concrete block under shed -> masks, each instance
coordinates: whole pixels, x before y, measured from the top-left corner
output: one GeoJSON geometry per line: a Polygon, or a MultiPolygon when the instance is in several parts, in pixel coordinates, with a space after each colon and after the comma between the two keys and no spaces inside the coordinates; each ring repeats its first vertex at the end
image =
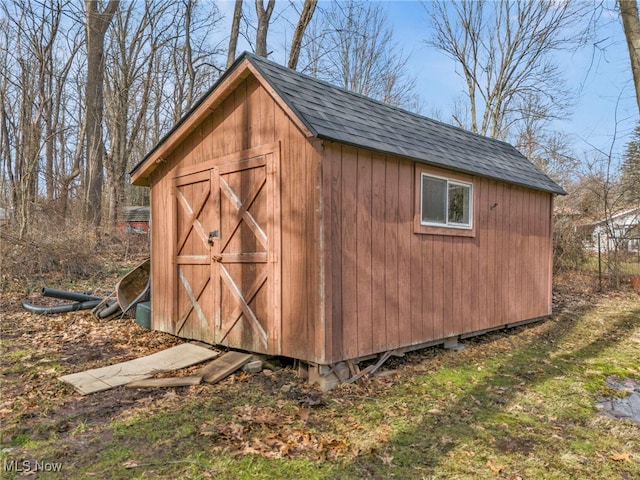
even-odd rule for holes
{"type": "Polygon", "coordinates": [[[464,349],[464,345],[458,343],[458,337],[456,336],[454,337],[445,338],[443,346],[446,350],[460,351],[464,349]]]}
{"type": "Polygon", "coordinates": [[[260,360],[255,360],[249,362],[243,366],[243,371],[246,373],[259,373],[263,368],[263,362],[260,360]]]}
{"type": "Polygon", "coordinates": [[[317,385],[322,391],[328,391],[335,387],[339,384],[346,381],[350,378],[350,372],[346,362],[340,362],[332,366],[328,365],[321,365],[309,364],[306,370],[308,375],[308,382],[313,385],[317,385]]]}

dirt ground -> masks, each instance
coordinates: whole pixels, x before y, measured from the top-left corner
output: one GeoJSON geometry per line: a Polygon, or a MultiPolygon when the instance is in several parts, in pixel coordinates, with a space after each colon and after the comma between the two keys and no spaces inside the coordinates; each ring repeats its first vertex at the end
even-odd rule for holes
{"type": "MultiPolygon", "coordinates": [[[[196,397],[215,388],[218,395],[224,395],[224,385],[241,380],[267,393],[273,391],[289,393],[288,397],[296,397],[301,405],[317,403],[322,394],[298,378],[291,359],[269,358],[268,367],[259,374],[250,375],[240,372],[224,381],[222,386],[201,385],[194,387],[139,389],[121,387],[82,397],[70,386],[58,380],[60,376],[138,358],[181,344],[184,340],[171,335],[142,328],[131,318],[104,320],[93,317],[89,311],[72,312],[54,315],[38,315],[27,312],[20,306],[25,299],[35,304],[52,305],[52,300],[33,295],[27,298],[16,293],[4,294],[0,303],[2,317],[2,364],[0,408],[0,419],[2,423],[2,446],[14,443],[22,436],[34,440],[50,438],[52,430],[63,436],[83,424],[92,425],[106,424],[133,407],[156,402],[167,396],[196,397]],[[297,384],[295,389],[285,386],[297,384]]],[[[166,373],[165,376],[188,376],[203,365],[195,366],[166,373]]]]}
{"type": "MultiPolygon", "coordinates": [[[[39,432],[46,436],[51,427],[62,433],[72,427],[76,418],[94,425],[110,421],[121,411],[136,403],[165,395],[167,390],[117,388],[92,396],[82,397],[68,385],[56,380],[58,376],[133,359],[161,351],[184,342],[184,340],[170,335],[141,328],[129,317],[113,320],[100,320],[93,317],[89,311],[74,312],[45,316],[26,312],[21,305],[25,299],[40,304],[51,304],[52,300],[33,294],[26,298],[18,293],[4,294],[1,301],[3,350],[2,355],[2,392],[0,411],[3,426],[3,444],[10,443],[16,435],[39,432]]],[[[576,283],[571,290],[556,292],[554,299],[557,313],[567,308],[576,309],[590,304],[594,298],[587,284],[576,283]]],[[[313,392],[312,388],[296,377],[292,362],[285,359],[274,359],[282,384],[292,380],[301,384],[303,396],[313,392]]],[[[179,388],[183,395],[197,394],[198,389],[179,388]]],[[[176,372],[169,375],[187,375],[198,366],[176,372]]],[[[255,382],[264,379],[266,375],[255,375],[255,382]]],[[[276,383],[273,388],[281,387],[276,383]]]]}
{"type": "MultiPolygon", "coordinates": [[[[45,316],[34,315],[23,310],[21,306],[24,296],[16,292],[3,295],[0,304],[2,319],[2,365],[0,411],[2,426],[1,446],[21,444],[21,438],[33,441],[50,439],[52,434],[58,435],[60,449],[66,455],[60,461],[71,461],[81,453],[85,458],[93,451],[99,451],[101,443],[109,441],[110,429],[102,429],[84,434],[83,425],[107,425],[131,409],[146,405],[155,405],[187,398],[215,394],[224,401],[224,395],[237,395],[236,391],[224,387],[239,381],[244,382],[245,388],[266,393],[277,392],[297,401],[300,405],[312,407],[323,403],[323,395],[297,377],[291,360],[272,358],[268,370],[252,375],[237,373],[217,385],[203,385],[170,389],[133,389],[121,387],[86,396],[79,395],[72,387],[57,380],[59,376],[132,359],[160,351],[184,342],[179,338],[141,328],[130,318],[111,320],[97,320],[87,311],[45,316]]],[[[554,305],[557,315],[566,310],[577,311],[592,305],[597,298],[589,279],[572,278],[571,288],[559,287],[554,295],[554,305]]],[[[401,383],[414,373],[409,363],[435,359],[434,349],[427,349],[404,359],[391,358],[385,367],[394,373],[394,381],[401,383]]],[[[220,442],[230,447],[234,445],[234,431],[214,431],[220,442]]],[[[347,390],[332,393],[333,400],[339,403],[343,393],[347,399],[351,393],[347,390]]],[[[200,366],[193,366],[170,375],[188,375],[200,366]]],[[[531,445],[505,445],[504,449],[527,450],[531,445]]],[[[34,295],[30,299],[37,303],[40,298],[34,295]]],[[[253,411],[254,421],[258,415],[253,411]]]]}

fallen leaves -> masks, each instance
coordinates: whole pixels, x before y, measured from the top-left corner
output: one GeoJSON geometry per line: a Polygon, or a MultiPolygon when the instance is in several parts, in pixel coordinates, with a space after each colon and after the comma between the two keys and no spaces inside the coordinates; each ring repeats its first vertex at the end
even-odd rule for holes
{"type": "Polygon", "coordinates": [[[230,422],[218,424],[207,422],[200,427],[200,434],[216,441],[216,449],[223,445],[235,451],[237,455],[257,455],[267,458],[291,458],[304,456],[319,460],[333,459],[343,455],[348,449],[348,445],[343,439],[323,434],[318,434],[306,429],[301,423],[308,421],[310,413],[308,409],[301,408],[299,412],[287,412],[270,407],[261,407],[253,405],[246,405],[235,408],[235,412],[230,422]]]}
{"type": "Polygon", "coordinates": [[[624,461],[631,462],[630,454],[628,453],[611,453],[610,457],[608,457],[612,460],[617,461],[624,461]]]}
{"type": "Polygon", "coordinates": [[[126,469],[131,469],[136,468],[140,465],[138,463],[132,460],[128,460],[122,464],[122,467],[126,469]]]}
{"type": "MultiPolygon", "coordinates": [[[[1,305],[3,334],[3,396],[0,406],[4,432],[9,440],[25,428],[24,419],[28,419],[29,430],[36,431],[50,426],[53,417],[69,415],[77,400],[73,389],[55,380],[58,375],[75,372],[80,368],[86,369],[133,358],[155,352],[182,342],[171,335],[141,329],[130,319],[98,321],[87,310],[50,316],[38,316],[24,311],[21,307],[22,296],[13,299],[4,298],[1,305]]],[[[95,405],[88,414],[92,423],[98,424],[112,417],[117,404],[117,410],[126,408],[127,398],[138,396],[133,392],[121,393],[116,392],[94,399],[86,399],[87,403],[95,401],[95,405]]]]}
{"type": "Polygon", "coordinates": [[[236,418],[241,421],[249,423],[271,425],[277,425],[281,424],[285,421],[283,416],[281,413],[270,407],[261,407],[253,405],[246,405],[236,409],[236,418]]]}
{"type": "Polygon", "coordinates": [[[349,448],[343,440],[331,438],[325,438],[313,434],[309,431],[298,428],[285,428],[267,432],[265,436],[259,435],[254,435],[244,441],[238,450],[238,454],[243,455],[251,454],[258,455],[268,458],[282,458],[309,457],[319,460],[324,460],[336,458],[342,455],[349,448]]]}
{"type": "Polygon", "coordinates": [[[388,466],[393,466],[393,461],[394,457],[391,455],[385,452],[385,453],[379,456],[379,457],[381,460],[383,465],[388,466]]]}
{"type": "Polygon", "coordinates": [[[486,465],[489,469],[495,473],[499,473],[506,467],[503,465],[496,465],[491,462],[491,460],[487,460],[486,465]]]}
{"type": "Polygon", "coordinates": [[[231,423],[217,424],[205,423],[200,428],[200,434],[207,437],[219,437],[228,441],[239,443],[244,440],[245,427],[241,424],[233,422],[231,423]]]}
{"type": "MultiPolygon", "coordinates": [[[[466,386],[454,383],[436,384],[425,379],[451,367],[452,358],[432,349],[412,353],[394,376],[397,388],[375,377],[356,384],[341,385],[329,393],[321,393],[305,385],[290,369],[277,367],[258,375],[234,374],[224,385],[204,386],[186,390],[131,392],[124,389],[82,399],[50,378],[72,370],[119,361],[166,348],[174,341],[171,336],[139,329],[131,320],[99,322],[79,312],[56,317],[35,319],[13,308],[3,320],[3,333],[8,339],[2,367],[6,367],[0,413],[9,423],[10,435],[20,434],[18,419],[33,431],[51,432],[57,447],[86,468],[93,469],[95,449],[77,453],[82,441],[91,446],[116,420],[128,436],[115,439],[131,450],[131,460],[119,457],[112,466],[141,471],[149,466],[189,465],[189,459],[178,463],[174,443],[207,459],[205,467],[196,466],[202,478],[217,478],[214,471],[206,471],[212,450],[231,465],[236,457],[254,455],[269,459],[304,459],[304,463],[320,465],[327,460],[338,459],[332,466],[338,478],[342,464],[361,469],[362,476],[417,478],[434,475],[434,470],[450,473],[457,468],[473,471],[464,478],[506,478],[516,480],[524,457],[546,465],[548,460],[570,458],[593,479],[605,463],[625,480],[637,477],[637,437],[624,438],[619,432],[608,435],[609,445],[594,457],[578,456],[571,448],[576,432],[583,434],[586,427],[568,422],[562,411],[574,403],[572,396],[563,395],[551,408],[545,408],[552,394],[526,396],[532,384],[527,377],[554,382],[571,380],[577,360],[556,372],[554,365],[564,365],[565,351],[556,346],[543,358],[524,362],[517,355],[522,343],[559,342],[557,334],[546,340],[547,331],[562,322],[551,321],[494,342],[478,341],[475,355],[504,356],[505,362],[515,362],[513,369],[501,366],[494,385],[488,362],[473,365],[475,383],[480,377],[475,368],[481,364],[488,381],[466,386]],[[135,433],[141,418],[154,419],[176,416],[176,431],[150,445],[135,433]],[[86,418],[92,428],[79,435],[78,418],[86,418]],[[420,470],[420,475],[406,474],[411,469],[420,470]],[[486,421],[485,412],[496,414],[486,421]],[[35,410],[44,404],[47,412],[35,410]]],[[[584,378],[604,376],[599,364],[588,362],[584,378]]],[[[639,376],[637,364],[624,365],[630,376],[639,376]]],[[[544,478],[544,465],[525,478],[544,478]]],[[[109,474],[95,470],[85,475],[103,478],[109,474]]],[[[171,467],[174,479],[180,477],[182,467],[171,467]]],[[[106,448],[115,446],[115,441],[106,437],[106,448]]],[[[619,431],[638,433],[623,425],[619,431]]]]}

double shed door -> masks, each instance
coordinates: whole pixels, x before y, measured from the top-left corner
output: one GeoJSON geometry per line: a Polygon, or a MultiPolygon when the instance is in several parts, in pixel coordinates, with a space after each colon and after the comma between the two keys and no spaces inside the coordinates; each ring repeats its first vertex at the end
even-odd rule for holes
{"type": "Polygon", "coordinates": [[[280,353],[280,247],[280,212],[278,170],[278,148],[266,153],[238,155],[229,162],[196,171],[191,167],[179,171],[174,181],[176,231],[174,255],[176,293],[174,335],[252,351],[276,354],[280,353]]]}

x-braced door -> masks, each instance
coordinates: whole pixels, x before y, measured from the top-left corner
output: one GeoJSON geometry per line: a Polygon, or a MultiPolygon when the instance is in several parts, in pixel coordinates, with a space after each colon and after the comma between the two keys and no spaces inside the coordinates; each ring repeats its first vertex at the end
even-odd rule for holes
{"type": "Polygon", "coordinates": [[[238,348],[259,352],[280,353],[280,208],[277,169],[278,160],[277,151],[218,166],[208,171],[187,175],[176,180],[178,236],[176,263],[178,278],[178,312],[177,334],[238,348]]]}
{"type": "Polygon", "coordinates": [[[212,171],[208,170],[184,176],[175,179],[176,227],[175,263],[177,276],[176,315],[176,323],[173,333],[182,337],[198,339],[212,343],[214,342],[214,317],[216,309],[214,284],[212,280],[211,247],[209,240],[210,231],[217,222],[216,217],[217,213],[212,190],[212,171]]]}

